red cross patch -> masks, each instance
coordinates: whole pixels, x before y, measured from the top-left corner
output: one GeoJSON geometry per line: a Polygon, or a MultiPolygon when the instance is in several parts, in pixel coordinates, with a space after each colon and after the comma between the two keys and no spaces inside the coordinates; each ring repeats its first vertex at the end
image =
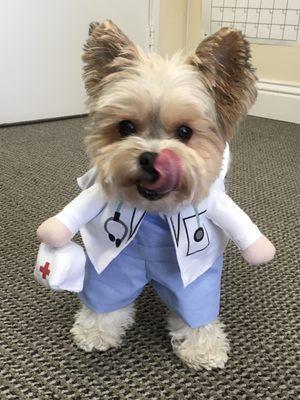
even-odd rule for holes
{"type": "Polygon", "coordinates": [[[48,262],[46,262],[44,266],[40,266],[40,271],[42,274],[42,278],[45,279],[46,279],[47,276],[50,275],[50,263],[48,262]]]}

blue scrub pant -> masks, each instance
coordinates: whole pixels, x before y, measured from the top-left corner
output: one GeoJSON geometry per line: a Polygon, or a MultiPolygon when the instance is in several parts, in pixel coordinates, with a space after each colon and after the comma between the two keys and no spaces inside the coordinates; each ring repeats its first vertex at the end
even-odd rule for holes
{"type": "Polygon", "coordinates": [[[83,290],[78,295],[81,301],[89,308],[98,313],[104,313],[114,311],[125,307],[133,302],[142,292],[146,284],[150,282],[162,301],[191,327],[199,327],[214,321],[219,314],[222,265],[222,256],[220,256],[208,270],[185,288],[183,286],[174,246],[167,222],[154,214],[147,214],[142,223],[135,238],[106,268],[102,273],[98,274],[88,257],[87,259],[85,277],[83,290]]]}

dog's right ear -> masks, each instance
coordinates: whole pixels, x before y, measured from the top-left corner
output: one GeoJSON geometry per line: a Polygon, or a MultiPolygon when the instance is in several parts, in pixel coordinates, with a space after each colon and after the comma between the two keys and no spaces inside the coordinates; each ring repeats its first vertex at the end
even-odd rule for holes
{"type": "Polygon", "coordinates": [[[121,30],[110,20],[107,20],[102,23],[92,22],[89,27],[89,36],[84,46],[84,51],[82,57],[84,64],[84,72],[83,76],[87,93],[91,100],[96,99],[101,89],[104,79],[110,75],[121,71],[125,68],[134,64],[139,59],[139,53],[137,48],[121,30]]]}

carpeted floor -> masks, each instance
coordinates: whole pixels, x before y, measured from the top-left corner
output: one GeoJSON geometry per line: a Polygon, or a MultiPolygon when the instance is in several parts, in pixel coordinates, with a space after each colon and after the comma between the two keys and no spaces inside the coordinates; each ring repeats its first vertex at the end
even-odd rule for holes
{"type": "Polygon", "coordinates": [[[226,253],[222,291],[222,317],[227,327],[232,349],[229,362],[224,370],[194,372],[185,367],[172,353],[165,323],[166,310],[149,287],[139,299],[136,325],[128,334],[121,348],[103,353],[84,353],[73,344],[69,332],[79,303],[73,294],[53,293],[41,287],[34,281],[32,273],[38,245],[34,232],[39,223],[55,213],[78,193],[75,178],[86,170],[87,162],[83,145],[85,118],[1,128],[0,133],[0,202],[1,206],[0,229],[0,399],[63,399],[110,399],[188,399],[237,400],[250,399],[295,400],[300,397],[299,378],[299,268],[300,156],[300,126],[292,124],[251,117],[240,128],[240,132],[232,146],[233,161],[229,179],[230,194],[277,246],[277,258],[267,266],[251,267],[245,264],[234,246],[230,245],[226,253]]]}

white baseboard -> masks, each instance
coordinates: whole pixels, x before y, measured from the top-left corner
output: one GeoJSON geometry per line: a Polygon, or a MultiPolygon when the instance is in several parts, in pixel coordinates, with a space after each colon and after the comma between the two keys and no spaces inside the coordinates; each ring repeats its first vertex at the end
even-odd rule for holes
{"type": "Polygon", "coordinates": [[[287,84],[269,81],[259,81],[257,85],[258,87],[258,97],[256,102],[248,114],[251,115],[267,118],[290,122],[300,124],[300,85],[287,84]]]}

